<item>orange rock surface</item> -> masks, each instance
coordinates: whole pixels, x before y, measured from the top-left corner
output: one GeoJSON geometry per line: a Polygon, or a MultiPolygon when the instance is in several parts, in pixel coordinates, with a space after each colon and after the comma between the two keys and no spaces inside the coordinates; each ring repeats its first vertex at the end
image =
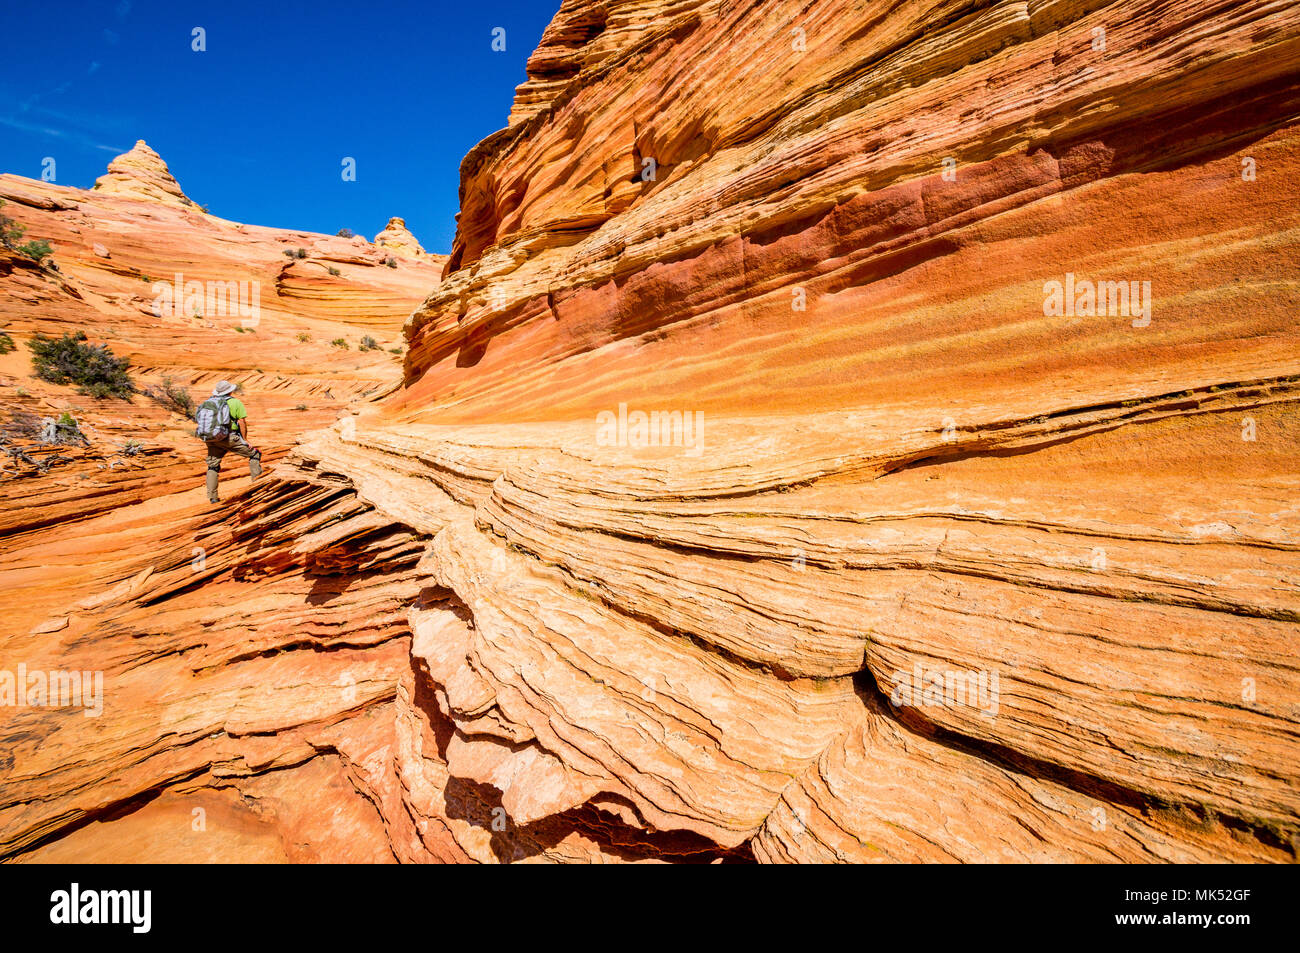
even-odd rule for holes
{"type": "MultiPolygon", "coordinates": [[[[287,446],[270,477],[209,509],[194,463],[147,453],[139,468],[56,489],[58,469],[1,483],[0,585],[10,594],[3,664],[104,672],[104,712],[17,707],[0,736],[0,851],[19,859],[1287,862],[1300,854],[1300,475],[1300,336],[1294,320],[1300,298],[1300,14],[1294,6],[924,0],[898,4],[565,0],[532,59],[506,126],[464,159],[458,234],[446,265],[360,243],[220,223],[172,196],[155,162],[139,188],[77,192],[0,176],[6,210],[55,244],[60,274],[0,256],[5,313],[15,333],[84,326],[89,309],[122,315],[108,340],[151,370],[186,366],[200,382],[235,374],[251,393],[317,394],[339,360],[349,413],[266,424],[287,446]],[[277,289],[257,329],[259,377],[151,319],[129,270],[238,260],[277,289]],[[405,359],[295,347],[295,328],[390,328],[405,299],[405,359]],[[360,250],[337,290],[310,269],[339,245],[360,250]]],[[[12,363],[4,387],[35,390],[12,363]]]]}

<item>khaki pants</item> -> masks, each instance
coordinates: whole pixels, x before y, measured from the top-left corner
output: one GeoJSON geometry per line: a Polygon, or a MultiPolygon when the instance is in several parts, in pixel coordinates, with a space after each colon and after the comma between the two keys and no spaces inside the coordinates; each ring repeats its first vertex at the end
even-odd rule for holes
{"type": "Polygon", "coordinates": [[[251,477],[256,478],[261,475],[260,451],[254,449],[236,432],[231,432],[227,437],[207,442],[207,469],[206,482],[209,501],[213,503],[218,502],[218,488],[219,474],[222,458],[229,452],[248,458],[251,477]]]}

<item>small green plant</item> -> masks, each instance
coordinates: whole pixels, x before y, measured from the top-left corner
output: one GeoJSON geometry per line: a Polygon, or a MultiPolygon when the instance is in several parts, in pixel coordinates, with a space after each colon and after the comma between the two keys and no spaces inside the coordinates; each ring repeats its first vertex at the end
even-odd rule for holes
{"type": "Polygon", "coordinates": [[[344,227],[337,232],[337,237],[348,239],[354,238],[354,234],[351,229],[344,227]]]}
{"type": "Polygon", "coordinates": [[[20,398],[26,398],[30,396],[29,392],[25,388],[19,387],[16,391],[16,396],[20,398]]]}
{"type": "Polygon", "coordinates": [[[171,376],[165,376],[157,389],[148,388],[144,391],[145,395],[169,410],[189,417],[193,416],[194,402],[187,388],[173,382],[171,376]]]}
{"type": "Polygon", "coordinates": [[[341,275],[341,271],[337,267],[329,266],[328,269],[328,273],[332,276],[336,277],[341,275]]]}
{"type": "Polygon", "coordinates": [[[126,456],[134,456],[143,451],[143,444],[137,440],[128,440],[121,453],[126,456]]]}
{"type": "Polygon", "coordinates": [[[306,249],[302,247],[299,247],[296,252],[296,257],[299,259],[305,259],[308,257],[308,253],[306,249]]]}
{"type": "Polygon", "coordinates": [[[358,350],[362,351],[377,350],[381,347],[377,341],[371,335],[364,335],[360,341],[358,350]]]}
{"type": "Polygon", "coordinates": [[[345,339],[340,337],[333,340],[331,343],[332,346],[339,347],[345,349],[350,348],[345,339]]]}
{"type": "Polygon", "coordinates": [[[312,339],[310,334],[306,332],[301,332],[297,334],[297,340],[302,343],[309,343],[312,339]]]}
{"type": "Polygon", "coordinates": [[[387,266],[394,269],[398,267],[397,262],[395,258],[390,256],[386,259],[385,263],[387,266]]]}
{"type": "Polygon", "coordinates": [[[152,284],[155,280],[150,276],[141,273],[140,278],[143,282],[152,284]]]}
{"type": "Polygon", "coordinates": [[[211,214],[208,206],[204,205],[198,205],[201,211],[206,214],[211,214]]]}
{"type": "Polygon", "coordinates": [[[299,404],[294,407],[294,411],[306,411],[308,408],[306,404],[299,404]]]}
{"type": "Polygon", "coordinates": [[[390,349],[390,353],[395,354],[393,355],[398,355],[402,354],[402,349],[399,345],[399,347],[394,347],[390,349]]]}
{"type": "Polygon", "coordinates": [[[53,254],[53,249],[49,242],[45,240],[33,240],[17,247],[17,251],[35,261],[39,262],[53,254]]]}
{"type": "Polygon", "coordinates": [[[292,258],[296,257],[295,251],[291,249],[284,249],[283,254],[287,257],[292,258]]]}
{"type": "Polygon", "coordinates": [[[127,400],[136,391],[128,372],[130,363],[128,359],[114,356],[108,345],[88,345],[85,331],[65,333],[61,338],[52,338],[39,334],[26,344],[32,352],[33,367],[38,378],[56,384],[76,384],[80,393],[99,399],[111,396],[127,400]]]}
{"type": "MultiPolygon", "coordinates": [[[[0,243],[9,248],[14,248],[26,231],[25,227],[0,213],[0,243]]],[[[0,208],[6,204],[0,199],[0,208]]]]}
{"type": "MultiPolygon", "coordinates": [[[[89,441],[81,431],[78,423],[72,415],[65,411],[57,418],[52,419],[48,418],[41,422],[37,428],[39,432],[39,442],[44,445],[67,445],[80,443],[84,446],[90,446],[89,441]]],[[[36,436],[35,431],[30,434],[36,436]]]]}
{"type": "Polygon", "coordinates": [[[0,354],[5,354],[10,353],[15,349],[15,345],[10,335],[5,332],[0,332],[0,354]]]}

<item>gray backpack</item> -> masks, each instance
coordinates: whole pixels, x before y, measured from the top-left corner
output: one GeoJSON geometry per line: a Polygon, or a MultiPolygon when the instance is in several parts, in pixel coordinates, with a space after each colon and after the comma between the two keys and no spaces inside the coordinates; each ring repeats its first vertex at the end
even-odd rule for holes
{"type": "Polygon", "coordinates": [[[211,397],[201,403],[196,411],[195,418],[197,423],[196,436],[205,441],[212,441],[226,438],[231,433],[231,418],[228,405],[229,395],[218,397],[211,397]]]}

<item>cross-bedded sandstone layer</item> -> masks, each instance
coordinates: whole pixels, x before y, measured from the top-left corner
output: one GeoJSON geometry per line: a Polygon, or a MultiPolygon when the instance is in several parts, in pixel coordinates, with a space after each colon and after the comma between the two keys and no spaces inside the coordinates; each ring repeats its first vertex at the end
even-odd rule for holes
{"type": "MultiPolygon", "coordinates": [[[[1300,16],[1292,5],[1116,2],[565,2],[531,60],[508,124],[465,157],[459,232],[443,279],[407,322],[403,387],[294,448],[269,479],[217,514],[175,496],[85,525],[86,539],[136,540],[105,592],[103,568],[64,573],[75,611],[41,602],[18,649],[46,665],[108,659],[105,715],[25,712],[0,810],[4,850],[14,857],[129,856],[141,845],[235,859],[938,861],[1293,861],[1300,846],[1300,682],[1297,678],[1300,348],[1296,339],[1300,16]],[[188,834],[193,809],[207,805],[205,833],[188,834]]],[[[9,551],[9,573],[35,577],[40,561],[9,551]]],[[[42,558],[56,566],[90,544],[69,541],[42,558]]]]}

